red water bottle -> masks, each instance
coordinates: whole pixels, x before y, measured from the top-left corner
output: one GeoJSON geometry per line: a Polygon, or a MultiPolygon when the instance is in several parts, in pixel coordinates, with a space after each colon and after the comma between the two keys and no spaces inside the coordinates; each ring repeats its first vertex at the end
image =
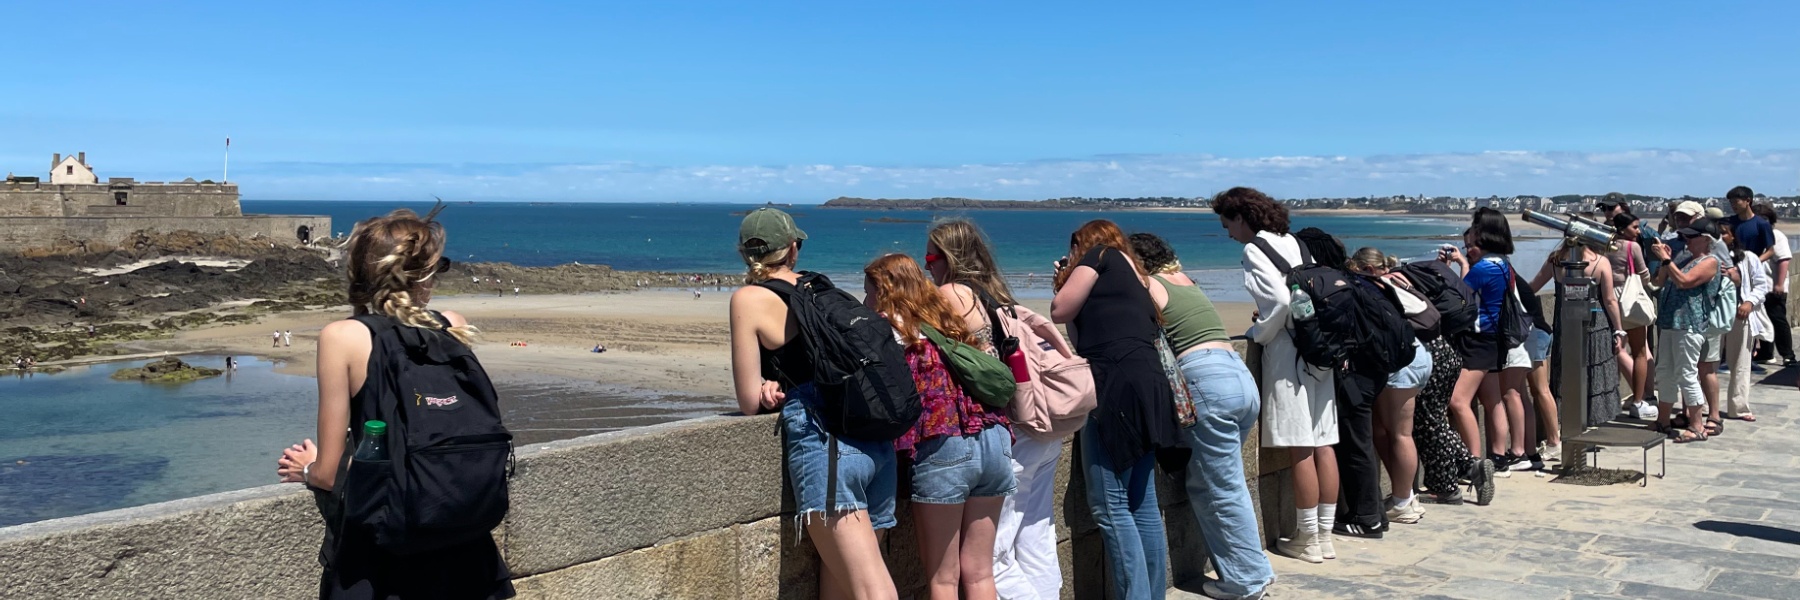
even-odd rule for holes
{"type": "Polygon", "coordinates": [[[1021,349],[1016,349],[1005,357],[1005,361],[1011,369],[1016,383],[1028,383],[1032,379],[1026,359],[1021,349]]]}

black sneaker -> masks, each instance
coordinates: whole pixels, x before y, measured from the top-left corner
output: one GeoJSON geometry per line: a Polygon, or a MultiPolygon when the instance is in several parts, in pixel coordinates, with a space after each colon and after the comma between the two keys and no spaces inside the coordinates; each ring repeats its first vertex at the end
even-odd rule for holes
{"type": "Polygon", "coordinates": [[[1785,368],[1800,366],[1800,361],[1793,358],[1784,359],[1783,366],[1785,368]]]}
{"type": "Polygon", "coordinates": [[[1479,459],[1472,463],[1465,476],[1470,482],[1470,486],[1476,494],[1476,506],[1488,506],[1492,501],[1495,494],[1494,475],[1496,471],[1496,464],[1490,459],[1479,459]]]}
{"type": "Polygon", "coordinates": [[[1464,503],[1464,498],[1461,490],[1458,488],[1446,493],[1439,493],[1429,492],[1415,495],[1415,501],[1420,501],[1432,504],[1455,505],[1460,505],[1464,503]]]}
{"type": "Polygon", "coordinates": [[[1368,539],[1383,539],[1383,527],[1370,527],[1355,523],[1336,523],[1332,530],[1335,535],[1340,535],[1368,539]]]}

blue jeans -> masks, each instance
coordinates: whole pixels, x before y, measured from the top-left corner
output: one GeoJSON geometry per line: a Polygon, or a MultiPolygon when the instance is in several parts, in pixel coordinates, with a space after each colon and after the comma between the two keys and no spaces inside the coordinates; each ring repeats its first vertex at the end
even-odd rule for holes
{"type": "Polygon", "coordinates": [[[1197,423],[1183,431],[1184,441],[1193,452],[1187,470],[1186,489],[1200,529],[1219,574],[1219,588],[1230,595],[1246,596],[1258,593],[1275,578],[1270,564],[1263,550],[1256,517],[1246,483],[1240,450],[1260,413],[1260,395],[1248,368],[1233,350],[1203,349],[1180,357],[1180,368],[1193,393],[1197,423]]]}
{"type": "Polygon", "coordinates": [[[1166,595],[1167,550],[1164,527],[1152,479],[1155,466],[1154,453],[1147,453],[1128,468],[1114,471],[1103,444],[1098,443],[1096,419],[1090,417],[1078,437],[1082,455],[1082,467],[1086,482],[1086,495],[1095,520],[1101,531],[1114,598],[1118,600],[1162,600],[1166,595]]]}

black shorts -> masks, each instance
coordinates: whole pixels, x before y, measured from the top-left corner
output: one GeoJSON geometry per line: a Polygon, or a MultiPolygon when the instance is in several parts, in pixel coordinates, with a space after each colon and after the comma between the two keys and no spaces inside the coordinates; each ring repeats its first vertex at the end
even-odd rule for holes
{"type": "Polygon", "coordinates": [[[1505,354],[1498,333],[1463,332],[1453,336],[1453,346],[1463,359],[1462,369],[1467,370],[1487,372],[1497,372],[1504,363],[1505,354]]]}

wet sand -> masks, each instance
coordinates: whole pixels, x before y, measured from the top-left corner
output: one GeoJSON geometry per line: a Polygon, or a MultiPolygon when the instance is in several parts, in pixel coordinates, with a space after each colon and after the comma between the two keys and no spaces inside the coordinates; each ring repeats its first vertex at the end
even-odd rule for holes
{"type": "MultiPolygon", "coordinates": [[[[699,300],[686,291],[642,291],[629,293],[507,296],[450,296],[434,299],[431,308],[461,313],[482,332],[477,353],[507,400],[509,422],[527,443],[575,436],[702,415],[735,412],[729,362],[727,307],[729,292],[705,292],[699,300]],[[607,353],[591,353],[594,344],[605,344],[607,353]]],[[[273,314],[254,324],[220,326],[181,332],[174,339],[128,343],[129,351],[165,351],[260,356],[278,361],[279,373],[313,375],[317,335],[323,325],[349,316],[346,309],[273,314]],[[293,346],[271,347],[271,333],[277,330],[292,330],[293,346]]],[[[1228,331],[1239,335],[1248,327],[1252,306],[1247,303],[1218,303],[1228,331]]],[[[1048,300],[1026,300],[1026,307],[1048,314],[1048,300]]]]}

